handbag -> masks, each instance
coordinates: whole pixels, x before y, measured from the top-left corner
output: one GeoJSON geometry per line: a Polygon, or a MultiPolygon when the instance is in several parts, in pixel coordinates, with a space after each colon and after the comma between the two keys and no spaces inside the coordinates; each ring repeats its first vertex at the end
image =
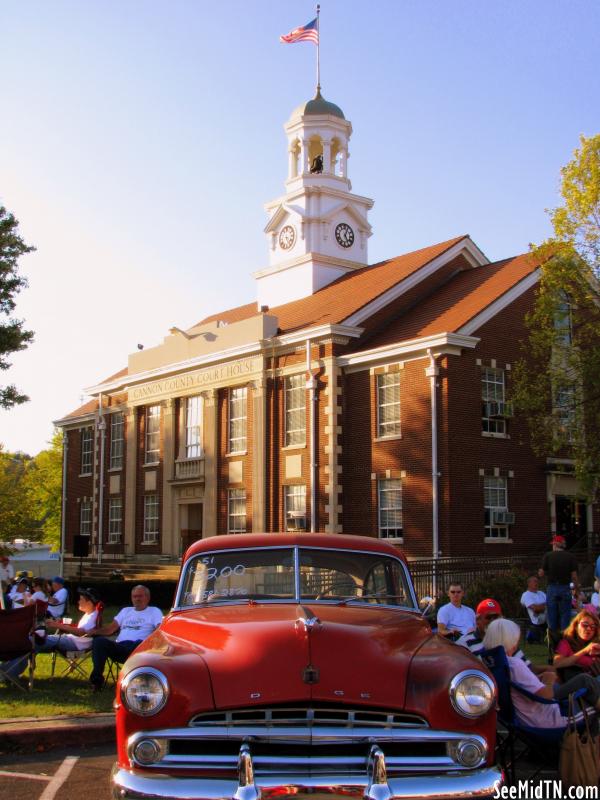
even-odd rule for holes
{"type": "Polygon", "coordinates": [[[574,696],[570,693],[569,700],[567,726],[561,743],[559,761],[559,774],[564,786],[597,786],[600,764],[597,737],[591,735],[588,713],[584,704],[580,702],[585,723],[584,729],[580,732],[577,728],[574,711],[574,696]]]}

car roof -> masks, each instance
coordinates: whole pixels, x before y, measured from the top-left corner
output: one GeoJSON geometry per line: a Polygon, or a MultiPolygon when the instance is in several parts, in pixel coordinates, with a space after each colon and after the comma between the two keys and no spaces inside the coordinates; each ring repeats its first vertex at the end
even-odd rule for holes
{"type": "Polygon", "coordinates": [[[370,536],[297,532],[286,532],[276,533],[270,532],[211,536],[198,541],[191,545],[185,554],[184,561],[197,554],[208,551],[245,548],[295,546],[357,550],[361,550],[393,556],[405,561],[405,557],[401,550],[389,543],[370,536]]]}

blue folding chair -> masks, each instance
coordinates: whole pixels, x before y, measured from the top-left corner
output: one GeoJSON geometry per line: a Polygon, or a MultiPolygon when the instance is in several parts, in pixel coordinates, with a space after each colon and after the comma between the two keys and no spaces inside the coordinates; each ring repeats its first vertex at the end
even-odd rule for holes
{"type": "MultiPolygon", "coordinates": [[[[509,784],[514,785],[516,781],[516,762],[531,757],[541,765],[526,777],[533,781],[539,774],[545,764],[557,765],[559,748],[566,728],[566,716],[564,728],[542,728],[529,726],[518,718],[512,699],[511,690],[512,688],[531,700],[542,705],[559,705],[566,711],[567,700],[564,704],[554,700],[548,700],[529,692],[511,681],[509,664],[504,647],[500,646],[487,650],[483,650],[478,654],[495,679],[498,691],[498,722],[501,726],[497,734],[497,746],[499,762],[504,770],[509,784]],[[521,748],[517,751],[515,743],[521,744],[521,748]]],[[[578,698],[586,692],[582,689],[573,694],[573,698],[578,698]]]]}

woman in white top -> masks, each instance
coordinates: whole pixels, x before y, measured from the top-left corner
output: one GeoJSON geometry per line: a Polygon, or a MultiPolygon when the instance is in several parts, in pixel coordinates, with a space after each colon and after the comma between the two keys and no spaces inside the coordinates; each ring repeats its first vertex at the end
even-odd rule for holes
{"type": "Polygon", "coordinates": [[[29,603],[30,596],[29,585],[26,578],[21,578],[12,588],[8,595],[10,599],[12,608],[22,608],[29,603]]]}
{"type": "MultiPolygon", "coordinates": [[[[515,659],[514,655],[518,648],[521,631],[519,626],[511,620],[501,618],[490,622],[483,640],[484,649],[488,650],[498,646],[503,646],[507,656],[512,683],[543,699],[559,701],[567,699],[569,694],[580,689],[585,689],[584,699],[591,706],[600,711],[600,683],[588,674],[580,674],[562,684],[543,684],[520,657],[515,659]]],[[[566,729],[567,718],[558,702],[548,704],[537,702],[511,687],[511,697],[517,717],[528,727],[543,729],[566,729]]]]}
{"type": "Polygon", "coordinates": [[[41,578],[37,578],[32,580],[32,592],[29,599],[29,603],[32,603],[38,600],[42,602],[48,602],[48,596],[45,591],[47,587],[45,579],[41,578]]]}
{"type": "Polygon", "coordinates": [[[46,629],[59,631],[59,634],[52,634],[47,636],[44,643],[36,646],[36,652],[50,652],[56,649],[62,652],[91,649],[92,637],[86,634],[96,627],[98,612],[96,607],[99,601],[98,594],[92,589],[81,589],[77,591],[79,595],[78,606],[83,615],[77,625],[62,622],[52,619],[46,620],[46,629]]]}

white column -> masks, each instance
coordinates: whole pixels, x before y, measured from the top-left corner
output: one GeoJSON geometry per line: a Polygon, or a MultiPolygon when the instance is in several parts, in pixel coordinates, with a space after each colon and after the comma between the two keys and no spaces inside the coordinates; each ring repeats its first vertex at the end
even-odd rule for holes
{"type": "Polygon", "coordinates": [[[294,143],[289,146],[288,152],[288,178],[291,179],[296,177],[296,169],[297,165],[296,158],[296,152],[295,145],[294,143]]]}
{"type": "Polygon", "coordinates": [[[305,139],[301,139],[301,158],[302,172],[303,174],[308,173],[310,168],[309,161],[309,142],[305,139]]]}
{"type": "Polygon", "coordinates": [[[266,376],[263,375],[251,384],[252,391],[253,421],[254,426],[252,450],[253,466],[253,509],[252,532],[264,532],[266,528],[265,506],[266,490],[266,376]]]}
{"type": "Polygon", "coordinates": [[[331,171],[331,140],[323,140],[323,172],[328,175],[331,171]]]}
{"type": "Polygon", "coordinates": [[[217,389],[210,389],[202,393],[204,400],[204,430],[205,482],[203,516],[203,538],[217,534],[217,492],[218,470],[218,418],[217,389]]]}

